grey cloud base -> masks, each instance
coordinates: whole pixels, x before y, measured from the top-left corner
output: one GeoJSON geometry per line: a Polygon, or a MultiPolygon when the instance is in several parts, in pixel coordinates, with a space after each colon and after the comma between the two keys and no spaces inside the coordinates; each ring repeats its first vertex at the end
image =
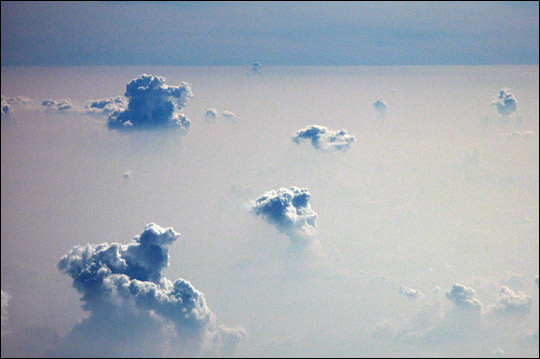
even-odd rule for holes
{"type": "Polygon", "coordinates": [[[90,312],[89,316],[81,321],[67,336],[55,354],[61,356],[79,355],[84,356],[139,356],[143,355],[160,356],[167,354],[176,355],[202,355],[206,353],[218,353],[223,349],[230,352],[245,335],[245,331],[217,325],[215,317],[207,305],[204,295],[193,287],[190,282],[180,278],[173,282],[162,276],[160,271],[169,265],[168,247],[181,236],[171,228],[164,228],[152,223],[146,226],[143,232],[127,245],[117,243],[80,246],[76,246],[58,262],[58,269],[72,278],[74,286],[82,296],[83,309],[90,312]]]}

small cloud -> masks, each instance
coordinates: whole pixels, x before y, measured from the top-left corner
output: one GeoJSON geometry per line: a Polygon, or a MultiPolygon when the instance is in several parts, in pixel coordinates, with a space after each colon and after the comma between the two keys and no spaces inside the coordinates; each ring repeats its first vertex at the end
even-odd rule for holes
{"type": "Polygon", "coordinates": [[[263,73],[262,66],[259,62],[254,62],[250,70],[247,74],[247,75],[252,76],[259,75],[263,73]]]}
{"type": "Polygon", "coordinates": [[[1,118],[8,118],[14,114],[14,110],[12,106],[8,103],[7,99],[2,95],[1,96],[1,118]]]}
{"type": "Polygon", "coordinates": [[[6,335],[10,334],[10,330],[8,328],[8,324],[9,314],[8,310],[9,302],[12,298],[10,294],[1,289],[1,336],[3,337],[6,335]]]}
{"type": "Polygon", "coordinates": [[[128,99],[123,96],[116,96],[116,97],[104,99],[96,100],[91,100],[86,103],[85,107],[85,111],[88,113],[109,114],[118,111],[123,111],[127,108],[128,104],[128,99]]]}
{"type": "Polygon", "coordinates": [[[494,311],[499,314],[525,314],[529,313],[532,306],[533,298],[521,292],[515,292],[507,286],[502,286],[500,290],[498,299],[496,304],[492,306],[494,311]]]}
{"type": "Polygon", "coordinates": [[[127,170],[129,171],[126,171],[123,175],[124,178],[128,179],[133,177],[133,173],[135,173],[131,170],[127,170]]]}
{"type": "Polygon", "coordinates": [[[144,74],[129,82],[126,86],[125,96],[128,100],[127,109],[115,111],[108,117],[108,127],[116,129],[128,129],[175,128],[181,130],[184,134],[189,129],[190,122],[185,115],[180,112],[185,106],[188,100],[193,96],[190,85],[184,81],[177,86],[172,86],[165,84],[165,77],[144,74]]]}
{"type": "Polygon", "coordinates": [[[493,99],[491,103],[492,106],[495,106],[500,116],[505,117],[509,117],[513,115],[517,114],[517,101],[514,95],[510,91],[510,89],[506,88],[502,88],[499,93],[499,96],[493,99]]]}
{"type": "Polygon", "coordinates": [[[317,215],[311,208],[309,201],[311,195],[306,188],[291,187],[290,189],[284,188],[269,191],[254,200],[250,204],[249,210],[254,214],[263,218],[264,220],[273,225],[281,232],[286,234],[294,243],[303,243],[315,241],[314,237],[316,230],[316,223],[317,215]]]}
{"type": "Polygon", "coordinates": [[[209,123],[213,122],[217,119],[218,113],[218,111],[214,108],[210,108],[205,111],[205,119],[207,123],[209,123]]]}
{"type": "Polygon", "coordinates": [[[41,104],[42,108],[46,110],[64,112],[73,109],[73,105],[70,98],[67,99],[58,100],[44,100],[41,104]]]}
{"type": "Polygon", "coordinates": [[[227,119],[233,121],[236,119],[236,115],[232,112],[228,110],[224,110],[222,113],[223,116],[227,119]]]}
{"type": "Polygon", "coordinates": [[[373,103],[373,105],[379,114],[379,115],[383,115],[386,114],[386,113],[389,108],[388,104],[386,103],[382,97],[377,100],[377,101],[373,103]]]}
{"type": "Polygon", "coordinates": [[[446,297],[454,303],[458,307],[467,310],[471,310],[481,312],[482,308],[482,304],[475,296],[475,291],[471,288],[470,288],[458,283],[454,283],[450,291],[446,292],[446,297]]]}
{"type": "Polygon", "coordinates": [[[300,144],[305,139],[310,139],[312,144],[315,149],[325,151],[336,149],[337,150],[345,151],[350,147],[351,143],[355,142],[355,137],[351,135],[348,135],[346,130],[334,131],[328,130],[326,127],[317,125],[311,125],[295,132],[292,139],[295,143],[300,144]]]}
{"type": "Polygon", "coordinates": [[[399,289],[399,293],[407,297],[417,299],[422,299],[426,296],[423,293],[417,290],[410,288],[408,288],[402,285],[400,285],[399,289]]]}

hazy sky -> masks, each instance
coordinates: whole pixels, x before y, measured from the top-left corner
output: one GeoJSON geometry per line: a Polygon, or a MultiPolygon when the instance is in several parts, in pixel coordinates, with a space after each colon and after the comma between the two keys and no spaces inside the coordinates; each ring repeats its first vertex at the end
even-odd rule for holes
{"type": "Polygon", "coordinates": [[[539,60],[538,2],[258,2],[18,2],[2,1],[1,32],[2,65],[245,65],[257,60],[268,65],[404,65],[449,64],[537,64],[539,60]]]}

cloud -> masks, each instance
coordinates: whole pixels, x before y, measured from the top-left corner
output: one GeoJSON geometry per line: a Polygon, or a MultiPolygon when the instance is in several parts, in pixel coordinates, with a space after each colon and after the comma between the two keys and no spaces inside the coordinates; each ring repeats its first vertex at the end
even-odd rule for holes
{"type": "Polygon", "coordinates": [[[459,308],[467,310],[479,311],[481,312],[482,308],[482,304],[475,296],[475,291],[471,288],[470,288],[458,283],[454,283],[450,291],[446,292],[446,297],[453,302],[459,308]]]}
{"type": "Polygon", "coordinates": [[[386,103],[382,97],[377,100],[377,101],[373,103],[373,105],[380,115],[384,115],[387,112],[388,108],[389,108],[387,103],[386,103]]]}
{"type": "Polygon", "coordinates": [[[499,96],[493,99],[491,105],[496,107],[499,114],[503,117],[508,117],[514,114],[517,114],[517,100],[513,94],[509,92],[511,90],[507,88],[502,88],[499,93],[499,96]]]}
{"type": "Polygon", "coordinates": [[[400,285],[399,289],[399,293],[410,298],[418,299],[422,299],[426,296],[423,293],[417,290],[410,288],[408,288],[402,285],[400,285]]]}
{"type": "Polygon", "coordinates": [[[355,142],[355,137],[347,134],[347,130],[333,131],[329,131],[326,127],[317,125],[311,125],[295,132],[292,139],[295,143],[300,144],[305,139],[310,139],[314,148],[325,151],[334,149],[343,151],[348,149],[353,142],[355,142]]]}
{"type": "Polygon", "coordinates": [[[532,131],[525,131],[521,132],[517,131],[513,131],[515,132],[505,133],[501,134],[501,136],[512,138],[525,138],[534,136],[536,134],[532,131]]]}
{"type": "Polygon", "coordinates": [[[264,220],[273,225],[281,232],[286,234],[294,243],[302,243],[315,241],[314,236],[316,229],[316,223],[317,215],[311,208],[309,201],[311,195],[306,188],[292,187],[289,189],[283,187],[276,190],[272,190],[265,193],[250,203],[249,210],[256,215],[262,217],[264,220]]]}
{"type": "Polygon", "coordinates": [[[123,96],[116,96],[116,97],[104,99],[96,100],[91,100],[86,103],[85,108],[86,113],[92,113],[109,114],[118,111],[124,111],[128,106],[128,99],[123,96]]]}
{"type": "Polygon", "coordinates": [[[132,170],[127,170],[123,175],[124,178],[128,179],[133,177],[134,171],[132,170]]]}
{"type": "Polygon", "coordinates": [[[224,110],[222,113],[222,114],[226,119],[230,120],[234,120],[236,119],[236,115],[232,112],[228,110],[224,110]]]}
{"type": "Polygon", "coordinates": [[[262,66],[259,62],[254,62],[250,70],[250,71],[246,74],[251,76],[258,75],[259,75],[263,73],[262,66]]]}
{"type": "Polygon", "coordinates": [[[1,335],[2,337],[9,334],[11,332],[8,328],[8,323],[9,315],[8,308],[9,302],[12,298],[10,294],[6,292],[2,289],[0,289],[1,291],[1,335]]]}
{"type": "Polygon", "coordinates": [[[44,100],[41,104],[42,108],[46,110],[57,111],[62,112],[67,111],[73,108],[73,104],[69,98],[68,99],[56,100],[48,100],[50,99],[44,100]]]}
{"type": "Polygon", "coordinates": [[[14,113],[13,107],[7,102],[6,98],[2,95],[1,98],[1,118],[7,117],[5,118],[7,118],[13,115],[14,113]]]}
{"type": "Polygon", "coordinates": [[[515,292],[507,286],[502,286],[500,289],[499,295],[496,305],[495,303],[492,307],[495,312],[499,314],[526,314],[530,312],[532,306],[533,298],[519,291],[515,292]]]}
{"type": "Polygon", "coordinates": [[[61,356],[128,356],[199,355],[203,353],[219,354],[220,350],[232,351],[235,345],[245,337],[245,331],[216,324],[215,316],[208,307],[204,296],[188,281],[180,278],[173,282],[162,276],[161,271],[169,265],[168,247],[181,236],[171,228],[163,228],[151,222],[132,242],[126,245],[115,243],[103,243],[96,245],[75,246],[58,262],[58,269],[73,278],[73,285],[82,296],[83,309],[90,312],[63,340],[56,354],[61,356]]]}
{"type": "Polygon", "coordinates": [[[122,129],[177,128],[184,133],[189,129],[190,122],[185,115],[180,112],[185,106],[188,100],[193,96],[190,85],[184,81],[178,86],[170,86],[165,84],[165,78],[158,76],[144,74],[127,83],[125,96],[128,100],[128,107],[124,110],[115,111],[108,117],[108,124],[109,128],[122,129]]]}
{"type": "Polygon", "coordinates": [[[210,123],[215,121],[218,115],[218,111],[214,108],[210,108],[205,111],[205,118],[206,122],[210,123]]]}

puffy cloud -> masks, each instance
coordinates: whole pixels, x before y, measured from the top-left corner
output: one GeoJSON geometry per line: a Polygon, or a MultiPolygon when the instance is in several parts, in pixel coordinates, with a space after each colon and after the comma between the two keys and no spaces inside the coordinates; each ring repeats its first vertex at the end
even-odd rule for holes
{"type": "Polygon", "coordinates": [[[253,76],[255,75],[259,75],[263,73],[262,66],[259,62],[254,62],[252,65],[251,70],[246,74],[249,75],[253,76]]]}
{"type": "Polygon", "coordinates": [[[185,115],[179,111],[185,107],[188,100],[193,96],[190,85],[184,81],[178,86],[170,86],[165,84],[165,78],[158,76],[143,74],[127,84],[126,89],[125,96],[128,100],[128,107],[124,110],[116,111],[111,114],[108,119],[108,125],[112,128],[121,129],[176,128],[184,132],[188,130],[190,122],[185,115]]]}
{"type": "Polygon", "coordinates": [[[74,286],[82,296],[83,309],[90,312],[64,339],[56,354],[63,356],[131,356],[200,355],[204,353],[222,354],[220,350],[232,351],[234,347],[246,334],[242,329],[232,329],[216,324],[215,316],[208,307],[204,296],[188,281],[180,278],[173,282],[162,276],[161,271],[169,265],[168,247],[181,236],[171,228],[163,228],[151,222],[130,244],[106,243],[95,245],[75,246],[58,262],[58,269],[72,278],[74,286]]]}
{"type": "Polygon", "coordinates": [[[214,108],[210,108],[205,111],[205,120],[208,122],[214,122],[216,119],[218,115],[218,111],[214,108]]]}
{"type": "Polygon", "coordinates": [[[502,88],[499,93],[499,96],[495,98],[491,103],[491,105],[496,107],[499,114],[503,117],[508,117],[514,114],[517,114],[517,101],[514,95],[510,93],[510,89],[506,88],[502,88]]]}
{"type": "Polygon", "coordinates": [[[131,170],[127,170],[123,175],[124,178],[128,179],[133,177],[133,173],[135,173],[131,170]]]}
{"type": "Polygon", "coordinates": [[[0,288],[1,292],[1,335],[2,337],[10,333],[8,329],[8,318],[9,320],[8,308],[9,302],[11,298],[11,295],[0,288]]]}
{"type": "Polygon", "coordinates": [[[529,313],[532,306],[533,298],[521,292],[515,292],[507,286],[502,286],[500,290],[499,295],[497,302],[493,307],[493,309],[496,313],[503,314],[524,314],[529,313]]]}
{"type": "Polygon", "coordinates": [[[256,215],[261,217],[269,223],[275,226],[281,232],[286,234],[293,242],[297,243],[314,241],[314,235],[316,231],[316,221],[317,215],[311,208],[309,201],[311,195],[306,188],[291,187],[290,189],[284,188],[268,191],[250,203],[250,211],[256,215]]]}
{"type": "Polygon", "coordinates": [[[224,110],[222,113],[222,114],[226,119],[230,120],[234,120],[236,119],[236,115],[232,112],[228,110],[224,110]]]}
{"type": "Polygon", "coordinates": [[[410,298],[418,299],[422,299],[426,296],[423,293],[417,290],[410,288],[408,288],[402,285],[400,285],[399,289],[399,293],[410,298]]]}
{"type": "Polygon", "coordinates": [[[96,100],[92,100],[88,101],[85,107],[86,112],[93,113],[99,113],[108,114],[112,113],[116,111],[122,111],[126,109],[128,105],[128,101],[126,97],[122,96],[116,96],[116,97],[104,99],[96,100]]]}
{"type": "Polygon", "coordinates": [[[373,105],[378,112],[379,114],[384,115],[388,109],[389,108],[387,103],[386,103],[382,97],[377,100],[377,101],[373,103],[373,105]]]}
{"type": "Polygon", "coordinates": [[[295,132],[292,139],[295,143],[300,144],[305,139],[310,139],[314,148],[325,151],[335,149],[344,151],[350,147],[351,143],[355,142],[355,137],[351,135],[348,135],[346,130],[334,131],[328,130],[326,127],[317,125],[311,125],[295,132]]]}
{"type": "Polygon", "coordinates": [[[471,288],[470,288],[458,283],[452,285],[452,289],[446,293],[446,297],[455,303],[457,307],[468,310],[481,311],[482,309],[482,305],[480,301],[475,297],[475,291],[471,288]]]}
{"type": "Polygon", "coordinates": [[[6,117],[6,118],[12,115],[13,115],[14,111],[12,106],[8,103],[6,98],[2,95],[1,96],[1,116],[2,118],[6,117]]]}
{"type": "Polygon", "coordinates": [[[56,100],[44,100],[41,104],[42,108],[46,110],[49,110],[63,112],[69,110],[73,108],[73,104],[69,98],[68,99],[56,100]]]}

